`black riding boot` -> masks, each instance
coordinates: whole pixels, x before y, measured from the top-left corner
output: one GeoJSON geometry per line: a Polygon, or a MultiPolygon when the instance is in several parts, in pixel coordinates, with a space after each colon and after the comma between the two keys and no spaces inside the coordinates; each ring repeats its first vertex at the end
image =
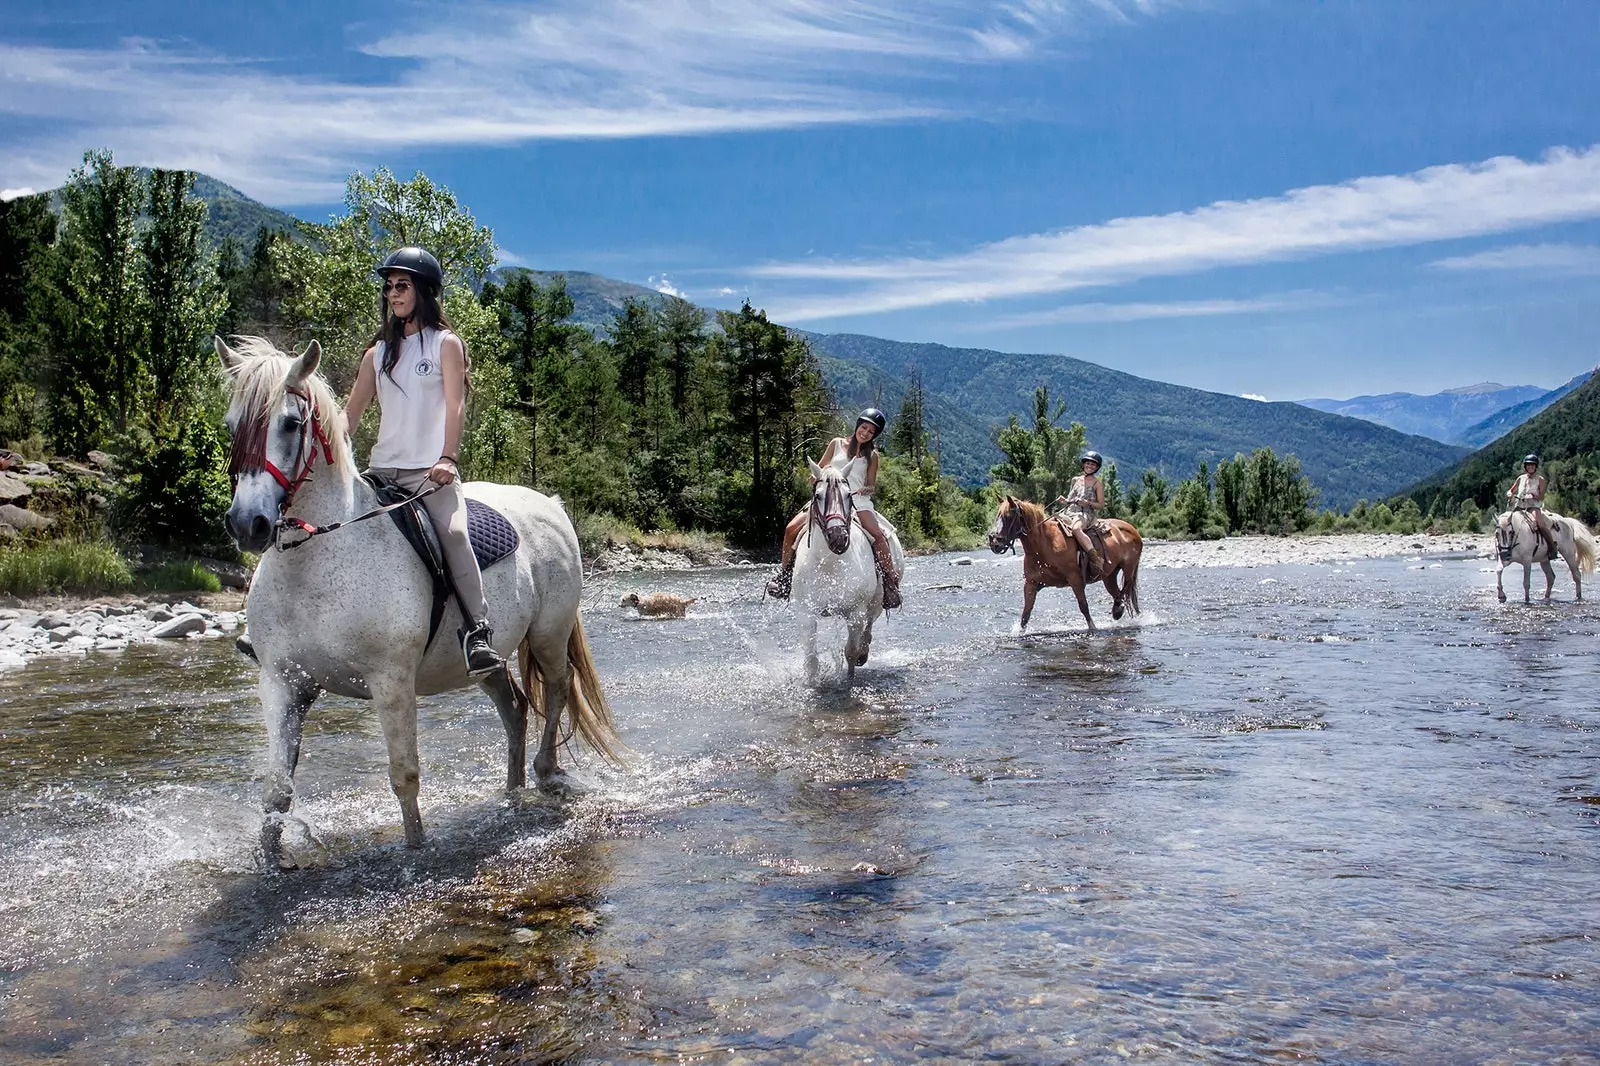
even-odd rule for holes
{"type": "Polygon", "coordinates": [[[486,619],[471,624],[470,628],[462,631],[461,636],[467,669],[469,676],[482,676],[503,668],[506,662],[492,646],[492,630],[486,619]]]}
{"type": "Polygon", "coordinates": [[[786,600],[790,597],[792,589],[792,579],[794,568],[793,561],[783,565],[778,574],[769,580],[765,588],[766,595],[781,600],[786,600]]]}

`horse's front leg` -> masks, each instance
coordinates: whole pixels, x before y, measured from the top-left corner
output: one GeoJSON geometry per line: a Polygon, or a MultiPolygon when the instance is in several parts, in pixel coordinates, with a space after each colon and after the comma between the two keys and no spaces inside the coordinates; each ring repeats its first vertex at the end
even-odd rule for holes
{"type": "Polygon", "coordinates": [[[417,740],[416,696],[413,677],[368,677],[368,684],[384,736],[389,762],[389,775],[391,787],[400,805],[407,847],[417,848],[422,845],[423,829],[418,802],[420,774],[417,740]]]}
{"type": "Polygon", "coordinates": [[[1023,608],[1020,623],[1019,632],[1025,633],[1027,629],[1034,607],[1036,597],[1041,585],[1036,581],[1030,578],[1025,579],[1023,608]]]}
{"type": "Polygon", "coordinates": [[[1524,592],[1525,604],[1531,604],[1531,577],[1532,563],[1524,563],[1524,592]]]}
{"type": "Polygon", "coordinates": [[[1506,564],[1502,562],[1497,571],[1497,590],[1499,602],[1504,603],[1508,599],[1503,588],[1503,574],[1506,564]]]}
{"type": "Polygon", "coordinates": [[[262,850],[268,863],[279,864],[281,857],[282,816],[291,809],[294,793],[294,778],[299,756],[306,714],[320,691],[298,667],[275,666],[261,671],[258,687],[267,733],[267,767],[263,790],[263,812],[265,816],[261,831],[262,850]]]}
{"type": "Polygon", "coordinates": [[[1543,561],[1540,564],[1546,577],[1547,583],[1544,598],[1545,602],[1550,602],[1554,581],[1554,570],[1548,558],[1543,561]]]}
{"type": "Polygon", "coordinates": [[[503,724],[507,740],[507,789],[516,789],[526,786],[526,740],[529,706],[528,699],[512,681],[509,668],[487,675],[480,683],[480,687],[494,702],[503,724]]]}
{"type": "Polygon", "coordinates": [[[817,646],[818,621],[816,615],[808,610],[802,623],[802,647],[804,658],[805,681],[808,685],[815,686],[818,682],[820,674],[817,646]]]}

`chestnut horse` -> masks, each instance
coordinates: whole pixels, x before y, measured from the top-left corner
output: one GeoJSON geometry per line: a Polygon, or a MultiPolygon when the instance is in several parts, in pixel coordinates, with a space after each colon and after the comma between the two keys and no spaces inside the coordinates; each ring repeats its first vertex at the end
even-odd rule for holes
{"type": "MultiPolygon", "coordinates": [[[[1085,595],[1084,578],[1080,563],[1081,549],[1076,539],[1038,504],[1007,496],[999,503],[995,522],[988,536],[989,548],[998,555],[1012,549],[1019,538],[1024,548],[1024,600],[1020,628],[1025,633],[1039,588],[1071,586],[1090,632],[1096,630],[1085,595]]],[[[1104,585],[1113,598],[1112,619],[1121,619],[1126,605],[1139,614],[1137,586],[1138,568],[1142,550],[1142,537],[1130,523],[1106,518],[1104,585]],[[1116,579],[1119,572],[1125,575],[1120,587],[1116,579]]]]}

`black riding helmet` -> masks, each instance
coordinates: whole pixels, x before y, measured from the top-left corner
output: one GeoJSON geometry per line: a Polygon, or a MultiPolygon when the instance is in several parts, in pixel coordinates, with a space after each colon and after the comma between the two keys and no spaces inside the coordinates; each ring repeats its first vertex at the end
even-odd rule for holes
{"type": "Polygon", "coordinates": [[[1524,457],[1523,464],[1525,465],[1530,463],[1536,466],[1540,464],[1540,457],[1536,454],[1530,454],[1524,457]]]}
{"type": "Polygon", "coordinates": [[[442,290],[444,277],[442,268],[438,260],[425,249],[415,246],[406,246],[391,252],[374,271],[381,280],[390,272],[404,272],[429,285],[436,294],[442,290]]]}
{"type": "Polygon", "coordinates": [[[881,436],[886,429],[887,419],[883,412],[876,408],[869,407],[861,411],[855,424],[857,428],[864,423],[872,423],[876,428],[877,436],[881,436]]]}
{"type": "Polygon", "coordinates": [[[1080,464],[1091,461],[1095,463],[1097,471],[1104,466],[1103,456],[1096,451],[1091,450],[1084,453],[1080,459],[1080,464]]]}

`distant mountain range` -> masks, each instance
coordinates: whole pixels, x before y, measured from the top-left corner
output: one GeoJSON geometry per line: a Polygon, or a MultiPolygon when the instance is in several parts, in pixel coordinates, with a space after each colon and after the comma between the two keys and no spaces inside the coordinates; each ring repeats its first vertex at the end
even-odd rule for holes
{"type": "Polygon", "coordinates": [[[1297,401],[1318,410],[1362,419],[1401,431],[1449,443],[1472,444],[1464,438],[1468,430],[1512,406],[1539,399],[1547,394],[1547,390],[1533,386],[1504,386],[1494,383],[1482,383],[1429,395],[1420,395],[1402,392],[1356,397],[1345,400],[1320,398],[1297,401]]]}
{"type": "MultiPolygon", "coordinates": [[[[1590,468],[1600,465],[1600,374],[1584,374],[1577,384],[1545,409],[1456,464],[1435,472],[1402,493],[1415,499],[1424,512],[1436,505],[1443,510],[1454,510],[1463,500],[1471,500],[1479,507],[1505,508],[1504,493],[1521,469],[1521,458],[1530,453],[1538,453],[1548,469],[1549,461],[1577,459],[1590,468]]],[[[1595,521],[1597,502],[1588,485],[1580,483],[1561,484],[1559,480],[1550,487],[1561,494],[1571,514],[1595,521]]]]}
{"type": "Polygon", "coordinates": [[[1557,388],[1499,411],[1463,431],[1458,438],[1459,442],[1472,447],[1482,447],[1497,439],[1551,406],[1590,379],[1593,371],[1585,371],[1557,388]]]}
{"type": "MultiPolygon", "coordinates": [[[[1125,479],[1133,481],[1149,466],[1173,479],[1190,476],[1197,466],[1266,446],[1298,456],[1305,471],[1322,490],[1322,505],[1344,508],[1359,498],[1382,498],[1461,458],[1468,449],[1366,421],[1287,402],[1268,403],[1148,380],[1063,355],[1025,355],[901,342],[856,335],[807,334],[827,378],[847,410],[872,402],[894,415],[906,391],[909,373],[920,369],[928,395],[928,419],[946,471],[968,486],[987,482],[989,467],[1001,459],[991,433],[1011,415],[1031,412],[1034,387],[1047,384],[1054,399],[1067,402],[1067,418],[1084,423],[1091,443],[1118,464],[1125,479]]],[[[222,182],[199,175],[195,191],[212,207],[208,231],[215,242],[231,235],[248,244],[260,227],[293,229],[294,217],[256,202],[222,182]]],[[[652,289],[590,273],[564,272],[580,323],[600,331],[629,296],[660,306],[668,297],[652,289]]],[[[557,272],[529,271],[539,282],[549,284],[557,272]]]]}

